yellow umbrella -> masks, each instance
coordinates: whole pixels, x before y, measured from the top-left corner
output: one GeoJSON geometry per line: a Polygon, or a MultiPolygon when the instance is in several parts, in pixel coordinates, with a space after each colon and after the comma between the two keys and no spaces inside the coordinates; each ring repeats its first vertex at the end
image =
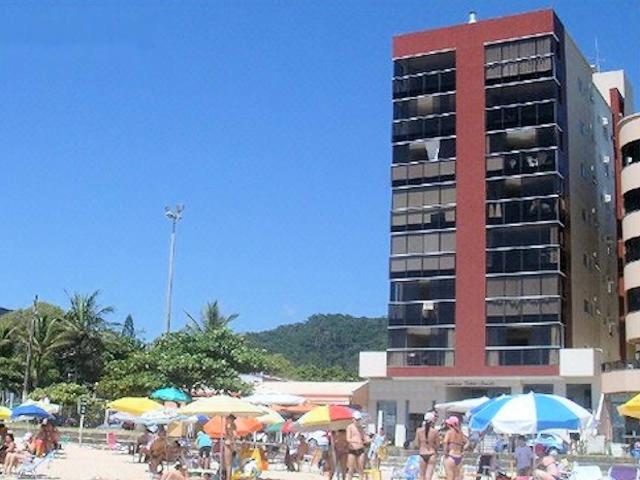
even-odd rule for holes
{"type": "Polygon", "coordinates": [[[141,415],[150,411],[159,409],[163,407],[161,404],[145,397],[124,397],[108,403],[107,407],[116,411],[126,413],[133,415],[141,415]]]}
{"type": "Polygon", "coordinates": [[[264,413],[264,409],[254,405],[244,400],[237,398],[224,395],[202,398],[197,400],[179,409],[177,413],[189,416],[194,415],[199,415],[214,416],[218,415],[223,416],[233,415],[237,417],[258,417],[264,413]]]}
{"type": "Polygon", "coordinates": [[[622,405],[617,407],[618,413],[621,415],[635,418],[640,419],[640,393],[622,405]]]}
{"type": "Polygon", "coordinates": [[[2,406],[0,406],[0,420],[6,420],[10,418],[12,413],[10,409],[6,407],[2,406]]]}

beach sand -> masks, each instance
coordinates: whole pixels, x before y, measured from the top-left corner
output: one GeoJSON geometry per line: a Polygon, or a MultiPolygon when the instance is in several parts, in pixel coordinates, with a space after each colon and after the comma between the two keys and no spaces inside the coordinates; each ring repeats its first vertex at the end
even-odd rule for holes
{"type": "MultiPolygon", "coordinates": [[[[55,458],[48,467],[43,467],[38,470],[39,475],[56,480],[91,480],[95,479],[108,480],[152,480],[146,464],[139,464],[134,462],[132,456],[127,454],[88,446],[81,447],[76,444],[66,444],[62,456],[55,458]]],[[[319,480],[323,477],[319,473],[306,471],[293,473],[275,469],[263,473],[260,479],[267,480],[319,480]]]]}

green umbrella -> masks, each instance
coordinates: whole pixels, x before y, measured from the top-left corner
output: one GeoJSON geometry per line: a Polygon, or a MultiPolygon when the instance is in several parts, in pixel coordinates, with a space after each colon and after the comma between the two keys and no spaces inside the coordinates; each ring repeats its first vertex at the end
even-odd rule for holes
{"type": "Polygon", "coordinates": [[[158,400],[168,401],[175,402],[191,402],[191,397],[186,393],[181,390],[174,387],[167,387],[154,391],[150,396],[150,398],[158,400]]]}

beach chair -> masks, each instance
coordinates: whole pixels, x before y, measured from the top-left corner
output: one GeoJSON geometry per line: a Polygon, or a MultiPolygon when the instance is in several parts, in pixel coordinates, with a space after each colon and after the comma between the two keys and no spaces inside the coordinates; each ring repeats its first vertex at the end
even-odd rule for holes
{"type": "Polygon", "coordinates": [[[404,465],[399,468],[397,467],[392,470],[391,479],[394,480],[416,480],[419,474],[420,468],[420,457],[417,455],[410,455],[407,459],[404,465]]]}
{"type": "Polygon", "coordinates": [[[588,465],[590,466],[582,465],[577,465],[572,468],[570,479],[573,480],[602,480],[603,478],[602,472],[599,466],[595,465],[588,465]]]}
{"type": "Polygon", "coordinates": [[[619,464],[617,465],[612,465],[609,469],[607,475],[608,479],[613,480],[640,480],[640,472],[638,467],[633,465],[625,465],[619,464]]]}
{"type": "Polygon", "coordinates": [[[53,450],[44,457],[40,458],[32,457],[21,464],[17,470],[16,473],[17,478],[33,477],[33,478],[37,477],[40,470],[46,466],[48,467],[55,457],[57,451],[53,450]]]}

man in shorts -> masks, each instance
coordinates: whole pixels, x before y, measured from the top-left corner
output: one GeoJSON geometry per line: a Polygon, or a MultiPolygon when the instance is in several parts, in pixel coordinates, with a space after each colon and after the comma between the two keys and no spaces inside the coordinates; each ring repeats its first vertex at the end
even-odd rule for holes
{"type": "Polygon", "coordinates": [[[196,443],[198,448],[199,454],[199,463],[201,468],[205,470],[210,469],[211,456],[212,446],[212,441],[208,434],[203,431],[199,431],[196,438],[196,443]]]}

